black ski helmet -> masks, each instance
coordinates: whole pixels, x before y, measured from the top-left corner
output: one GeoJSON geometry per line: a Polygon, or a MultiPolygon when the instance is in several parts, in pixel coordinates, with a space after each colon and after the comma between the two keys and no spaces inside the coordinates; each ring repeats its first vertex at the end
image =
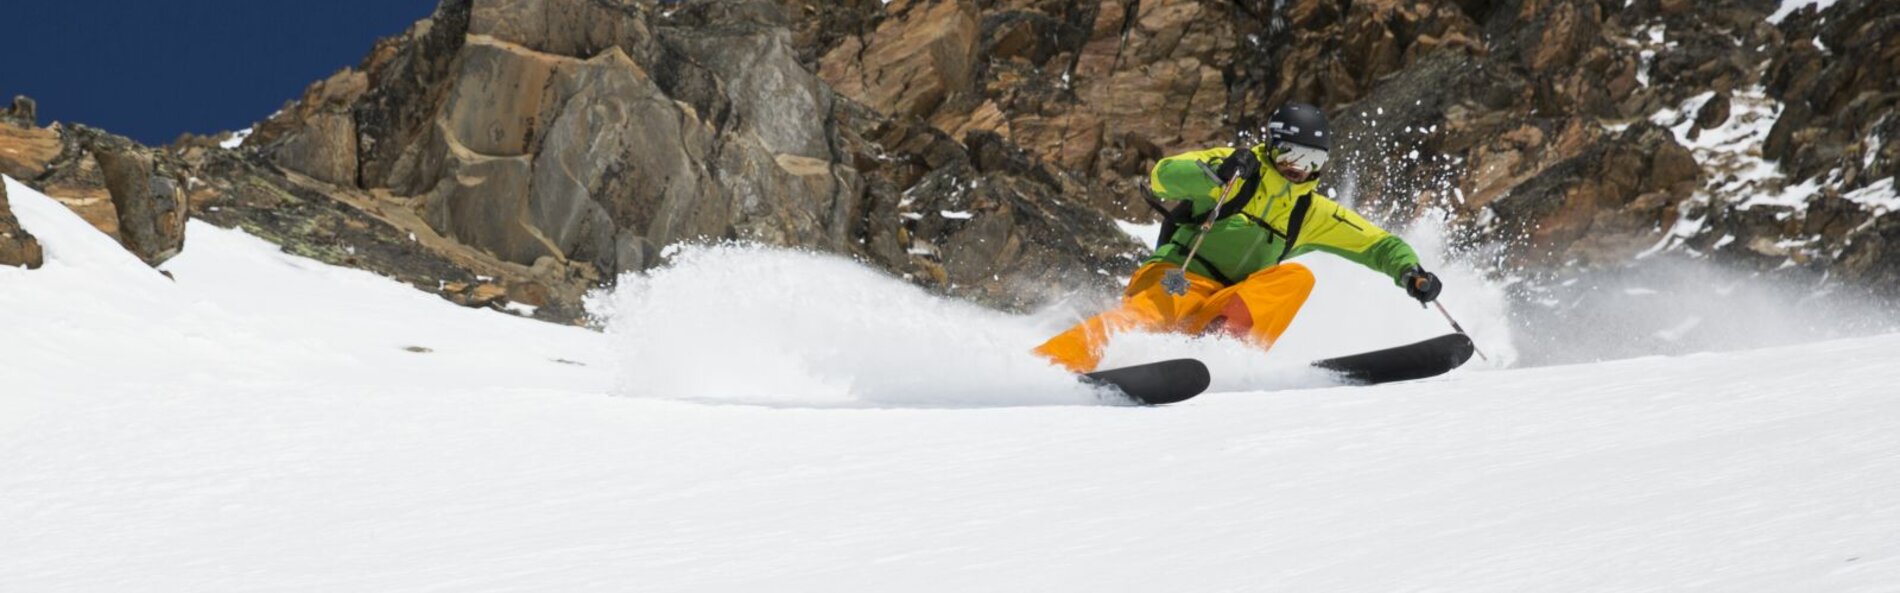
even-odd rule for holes
{"type": "Polygon", "coordinates": [[[1269,119],[1268,129],[1273,145],[1277,147],[1286,143],[1296,144],[1330,152],[1331,132],[1326,117],[1318,107],[1305,103],[1288,103],[1275,111],[1269,119]]]}

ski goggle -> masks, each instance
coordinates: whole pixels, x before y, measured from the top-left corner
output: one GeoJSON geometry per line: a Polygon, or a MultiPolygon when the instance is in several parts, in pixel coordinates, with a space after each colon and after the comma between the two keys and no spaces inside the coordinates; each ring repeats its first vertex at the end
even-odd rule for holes
{"type": "Polygon", "coordinates": [[[1276,163],[1283,167],[1294,169],[1308,177],[1317,176],[1323,169],[1329,158],[1327,151],[1292,143],[1285,143],[1280,146],[1279,154],[1275,158],[1276,163]]]}

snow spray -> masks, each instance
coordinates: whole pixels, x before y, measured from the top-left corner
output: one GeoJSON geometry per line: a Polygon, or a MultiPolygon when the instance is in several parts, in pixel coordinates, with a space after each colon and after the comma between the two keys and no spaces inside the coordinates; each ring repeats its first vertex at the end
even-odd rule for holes
{"type": "Polygon", "coordinates": [[[936,295],[847,258],[786,249],[730,244],[682,247],[666,265],[643,274],[625,274],[611,293],[596,295],[589,307],[602,317],[623,369],[617,390],[620,395],[790,407],[972,407],[1097,403],[1097,394],[1065,372],[1029,352],[1046,337],[1041,326],[1028,319],[936,295]]]}

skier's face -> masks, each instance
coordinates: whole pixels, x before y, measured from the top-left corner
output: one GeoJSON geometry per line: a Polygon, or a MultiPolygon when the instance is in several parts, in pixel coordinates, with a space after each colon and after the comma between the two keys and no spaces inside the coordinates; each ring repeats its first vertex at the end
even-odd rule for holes
{"type": "Polygon", "coordinates": [[[1275,158],[1275,166],[1280,174],[1293,183],[1303,183],[1316,178],[1323,169],[1328,159],[1327,151],[1289,143],[1281,148],[1275,158]]]}

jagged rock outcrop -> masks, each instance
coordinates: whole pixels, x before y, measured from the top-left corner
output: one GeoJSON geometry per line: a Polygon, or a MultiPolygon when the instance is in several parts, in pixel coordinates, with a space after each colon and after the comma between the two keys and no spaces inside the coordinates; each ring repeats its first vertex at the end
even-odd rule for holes
{"type": "Polygon", "coordinates": [[[31,112],[36,109],[35,103],[24,97],[17,97],[13,108],[0,110],[0,173],[22,181],[39,177],[51,162],[60,156],[63,149],[58,126],[44,128],[38,127],[31,112]],[[27,107],[25,116],[20,114],[22,103],[27,107]]]}
{"type": "Polygon", "coordinates": [[[286,168],[335,185],[354,187],[358,185],[358,162],[357,129],[350,108],[367,89],[367,76],[354,69],[345,69],[324,80],[311,85],[300,100],[291,105],[287,111],[259,126],[246,141],[269,146],[272,159],[286,168]]]}
{"type": "MultiPolygon", "coordinates": [[[[434,229],[510,261],[529,265],[541,257],[589,262],[606,274],[651,265],[653,247],[692,237],[743,238],[797,245],[814,236],[831,235],[823,246],[841,246],[843,233],[819,227],[842,218],[837,208],[845,177],[832,171],[822,118],[824,97],[813,78],[790,59],[784,31],[759,12],[753,20],[668,24],[668,28],[686,28],[662,44],[641,4],[548,1],[531,6],[494,2],[444,3],[429,31],[397,52],[401,63],[449,64],[436,84],[398,102],[428,105],[440,96],[441,109],[425,116],[407,115],[414,128],[373,128],[367,141],[397,156],[386,165],[373,158],[364,167],[363,185],[421,197],[434,229]],[[564,22],[595,23],[597,28],[526,26],[520,10],[564,22]],[[430,44],[440,26],[468,26],[461,44],[430,44]],[[426,55],[434,51],[453,52],[453,58],[426,55]]],[[[372,76],[373,97],[395,93],[372,76]]],[[[678,19],[730,6],[695,8],[678,19]]],[[[740,17],[744,5],[722,16],[740,17]]]]}
{"type": "Polygon", "coordinates": [[[89,152],[98,164],[108,194],[117,213],[120,243],[151,266],[161,263],[182,251],[188,208],[184,195],[185,178],[160,153],[137,145],[121,137],[100,135],[85,142],[89,152]]]}
{"type": "MultiPolygon", "coordinates": [[[[641,1],[547,0],[528,2],[449,0],[404,36],[379,44],[362,65],[313,85],[299,102],[259,127],[245,145],[285,169],[411,210],[431,231],[510,265],[567,272],[569,280],[598,280],[657,264],[660,247],[684,241],[733,239],[853,254],[926,283],[1002,305],[1034,302],[995,286],[1009,271],[1043,268],[1098,283],[1096,269],[1126,269],[1132,246],[1098,215],[1095,233],[1028,221],[1029,213],[1069,207],[1066,198],[1087,193],[1048,168],[1039,182],[1020,180],[1029,170],[976,171],[963,144],[894,122],[878,108],[866,109],[836,92],[802,63],[787,12],[773,2],[730,0],[690,3],[661,10],[641,1]],[[940,203],[939,196],[981,177],[990,188],[971,216],[997,219],[972,235],[961,227],[907,230],[909,206],[940,203]],[[947,270],[934,240],[969,256],[947,270]]],[[[936,78],[938,98],[967,90],[970,51],[942,53],[975,42],[973,22],[918,49],[953,74],[936,78]]],[[[873,66],[906,75],[915,63],[873,66]]],[[[579,291],[556,291],[555,298],[578,304],[579,291]]]]}
{"type": "MultiPolygon", "coordinates": [[[[30,178],[20,178],[71,209],[93,226],[116,239],[121,237],[118,210],[106,185],[106,179],[98,161],[81,138],[80,128],[57,124],[49,129],[58,141],[60,149],[53,157],[41,165],[38,173],[30,178]]],[[[102,133],[92,129],[95,134],[102,133]]]]}
{"type": "Polygon", "coordinates": [[[147,148],[123,137],[82,126],[53,125],[46,128],[20,127],[0,122],[0,171],[55,197],[149,264],[158,265],[182,250],[188,209],[183,196],[187,176],[183,167],[163,151],[147,148]]]}
{"type": "Polygon", "coordinates": [[[0,108],[0,120],[13,126],[28,128],[36,127],[38,118],[37,113],[37,103],[29,97],[22,95],[16,95],[9,106],[5,108],[0,108]]]}
{"type": "Polygon", "coordinates": [[[13,213],[4,184],[0,184],[0,266],[38,268],[44,264],[43,252],[36,238],[22,228],[13,213]]]}
{"type": "Polygon", "coordinates": [[[899,13],[886,21],[868,38],[850,37],[826,54],[820,74],[840,92],[883,113],[901,118],[931,118],[952,94],[968,94],[974,89],[978,57],[979,9],[973,0],[933,2],[901,2],[891,9],[899,13]]]}

